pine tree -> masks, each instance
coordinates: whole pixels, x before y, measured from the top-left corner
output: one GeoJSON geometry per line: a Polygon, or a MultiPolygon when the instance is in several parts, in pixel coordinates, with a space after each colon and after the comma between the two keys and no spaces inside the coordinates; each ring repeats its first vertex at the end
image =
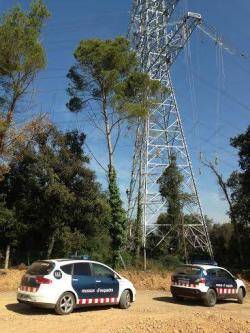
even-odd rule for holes
{"type": "Polygon", "coordinates": [[[113,257],[113,267],[117,267],[121,258],[122,250],[124,245],[126,241],[126,215],[125,211],[122,206],[122,202],[120,198],[119,187],[118,189],[116,173],[113,167],[110,171],[109,180],[110,178],[109,187],[109,202],[111,210],[111,221],[109,229],[112,241],[113,257]]]}
{"type": "MultiPolygon", "coordinates": [[[[45,68],[46,62],[45,52],[41,42],[40,43],[41,30],[43,26],[50,14],[42,0],[32,1],[29,11],[22,10],[20,6],[16,6],[11,10],[4,14],[0,18],[0,108],[0,154],[1,158],[8,158],[9,147],[15,140],[10,129],[13,125],[14,117],[18,109],[20,102],[25,95],[29,93],[29,89],[40,71],[45,68]]],[[[0,165],[0,169],[4,170],[4,165],[0,165]]],[[[23,112],[23,109],[19,110],[19,112],[23,112]]]]}
{"type": "MultiPolygon", "coordinates": [[[[169,247],[174,249],[178,253],[182,254],[183,247],[185,248],[184,244],[183,231],[183,224],[184,222],[183,209],[186,203],[192,203],[193,199],[192,195],[183,191],[183,182],[184,178],[178,168],[176,159],[177,160],[176,156],[172,154],[169,165],[164,171],[162,175],[158,180],[160,193],[163,199],[166,200],[167,206],[167,213],[159,216],[158,224],[169,224],[173,227],[172,237],[170,242],[169,247]]],[[[162,234],[166,233],[166,227],[160,227],[162,234]]]]}

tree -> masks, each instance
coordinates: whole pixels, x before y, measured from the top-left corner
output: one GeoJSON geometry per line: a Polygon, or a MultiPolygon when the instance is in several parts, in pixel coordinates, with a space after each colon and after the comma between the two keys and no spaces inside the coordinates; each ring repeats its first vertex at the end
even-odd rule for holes
{"type": "Polygon", "coordinates": [[[231,145],[235,148],[239,150],[239,163],[240,171],[233,172],[228,182],[228,184],[231,190],[231,196],[236,216],[238,223],[242,224],[246,228],[250,226],[250,125],[246,131],[246,132],[232,139],[231,140],[231,145]]]}
{"type": "Polygon", "coordinates": [[[86,244],[88,241],[86,236],[78,230],[77,229],[71,230],[71,228],[69,227],[65,227],[62,231],[58,237],[58,250],[60,247],[61,251],[56,250],[64,257],[67,257],[73,254],[77,255],[78,254],[82,254],[83,252],[86,248],[86,244]]]}
{"type": "Polygon", "coordinates": [[[0,237],[2,246],[4,244],[6,248],[5,255],[5,263],[4,268],[8,270],[9,264],[9,262],[11,247],[17,245],[17,242],[18,234],[20,231],[20,226],[17,221],[15,216],[15,212],[10,209],[7,208],[4,202],[5,201],[0,201],[0,237]]]}
{"type": "Polygon", "coordinates": [[[117,267],[119,262],[122,250],[126,240],[126,215],[125,211],[122,207],[122,202],[120,198],[119,187],[118,189],[115,170],[113,169],[110,179],[109,186],[109,201],[111,212],[111,222],[109,226],[110,233],[112,241],[112,245],[113,253],[112,257],[113,259],[113,267],[117,267]]]}
{"type": "Polygon", "coordinates": [[[228,186],[231,192],[231,197],[232,209],[230,212],[231,219],[234,219],[238,230],[240,239],[242,255],[242,259],[241,264],[245,266],[245,267],[249,267],[250,263],[249,257],[250,245],[249,247],[250,239],[250,125],[246,131],[246,132],[230,140],[233,147],[238,149],[239,159],[239,164],[240,170],[232,173],[227,183],[228,186]]]}
{"type": "MultiPolygon", "coordinates": [[[[120,208],[121,202],[120,197],[118,201],[119,192],[115,190],[115,195],[109,191],[117,188],[116,179],[116,172],[114,164],[114,155],[121,133],[121,129],[123,124],[130,119],[146,116],[150,107],[152,106],[161,90],[160,82],[149,79],[149,75],[138,72],[136,68],[137,64],[135,53],[131,51],[128,41],[121,37],[111,40],[104,41],[96,39],[81,41],[74,54],[77,63],[69,71],[68,76],[70,83],[68,90],[70,99],[67,105],[70,111],[75,112],[86,110],[89,120],[105,137],[108,155],[108,168],[102,166],[108,176],[109,194],[109,200],[111,207],[112,221],[117,227],[116,233],[113,233],[114,228],[114,224],[110,227],[111,234],[116,234],[120,232],[119,238],[124,237],[124,231],[121,229],[126,227],[123,218],[124,214],[120,210],[116,215],[117,201],[120,208]],[[121,220],[114,222],[115,218],[121,218],[121,220]]],[[[117,253],[117,248],[114,248],[114,252],[117,253]]],[[[118,244],[115,239],[113,244],[118,244]]]]}
{"type": "Polygon", "coordinates": [[[230,194],[230,189],[226,180],[224,180],[223,175],[218,171],[216,167],[212,162],[202,161],[203,164],[209,168],[213,173],[217,179],[218,184],[228,204],[229,208],[229,212],[231,219],[231,221],[234,227],[235,237],[238,247],[237,246],[237,251],[239,258],[240,263],[242,264],[243,262],[243,254],[242,249],[241,238],[239,229],[236,216],[236,211],[233,205],[230,194]]]}
{"type": "Polygon", "coordinates": [[[87,166],[89,160],[82,150],[86,135],[75,131],[63,134],[53,127],[49,127],[44,133],[39,132],[28,145],[24,144],[17,147],[16,154],[22,158],[12,160],[9,172],[1,183],[0,192],[6,195],[6,204],[8,208],[15,210],[16,219],[25,226],[22,233],[19,237],[19,243],[15,258],[19,261],[28,258],[35,259],[39,257],[49,257],[56,254],[61,255],[69,254],[63,246],[67,246],[69,237],[74,236],[79,239],[71,250],[75,252],[78,243],[79,249],[101,260],[105,257],[107,261],[110,250],[110,239],[108,231],[108,222],[110,218],[108,201],[106,195],[101,192],[100,185],[96,182],[95,175],[87,166]]]}
{"type": "MultiPolygon", "coordinates": [[[[29,11],[25,12],[18,6],[3,15],[0,19],[0,158],[3,159],[7,153],[6,148],[6,142],[11,136],[10,130],[13,123],[14,116],[18,108],[18,104],[27,93],[30,86],[36,77],[39,71],[45,67],[46,63],[45,53],[42,45],[39,39],[43,25],[49,16],[49,12],[41,0],[37,0],[32,3],[29,11]]],[[[1,169],[5,170],[3,164],[1,169]]]]}
{"type": "Polygon", "coordinates": [[[234,235],[234,229],[233,224],[229,223],[223,224],[213,224],[209,229],[209,233],[211,242],[216,260],[221,266],[231,267],[235,266],[238,261],[238,256],[236,255],[237,251],[235,252],[237,242],[235,242],[234,235]]]}
{"type": "Polygon", "coordinates": [[[138,261],[140,256],[140,252],[142,244],[142,240],[143,235],[142,228],[142,219],[143,215],[142,200],[142,193],[140,190],[138,194],[137,207],[137,213],[136,218],[134,224],[133,236],[134,246],[134,254],[136,261],[138,261]]]}
{"type": "Polygon", "coordinates": [[[239,267],[248,267],[250,263],[248,254],[250,250],[249,244],[250,236],[250,228],[249,224],[250,218],[250,173],[250,125],[245,133],[231,139],[231,145],[235,148],[239,149],[239,164],[240,170],[232,173],[228,180],[224,180],[223,176],[212,162],[203,161],[203,164],[210,168],[210,169],[216,177],[219,185],[229,206],[229,213],[233,227],[233,231],[230,248],[232,260],[232,264],[239,267]]]}
{"type": "Polygon", "coordinates": [[[68,89],[70,99],[67,106],[71,112],[79,112],[85,109],[89,109],[92,101],[92,106],[89,120],[92,122],[95,128],[100,130],[105,136],[108,150],[108,172],[110,178],[114,164],[113,157],[121,132],[121,124],[126,120],[132,117],[145,116],[160,89],[160,82],[151,80],[148,75],[136,71],[137,62],[135,53],[131,51],[127,40],[121,37],[111,40],[104,41],[96,39],[81,41],[74,54],[77,63],[69,70],[68,77],[71,82],[68,89]],[[95,108],[97,103],[100,108],[95,108]]]}
{"type": "MultiPolygon", "coordinates": [[[[166,200],[167,206],[167,214],[160,215],[160,216],[157,222],[159,224],[167,224],[171,225],[173,229],[171,241],[169,245],[172,248],[177,250],[177,252],[182,251],[181,246],[182,244],[184,248],[184,253],[186,248],[184,243],[183,230],[179,228],[184,224],[183,207],[187,204],[193,202],[193,196],[190,194],[183,191],[183,176],[178,169],[176,161],[176,157],[173,153],[170,159],[170,163],[161,176],[158,180],[160,193],[163,199],[166,200]],[[182,239],[182,242],[179,240],[182,239]]],[[[158,228],[162,234],[162,240],[166,239],[163,234],[167,229],[163,227],[158,228]]]]}

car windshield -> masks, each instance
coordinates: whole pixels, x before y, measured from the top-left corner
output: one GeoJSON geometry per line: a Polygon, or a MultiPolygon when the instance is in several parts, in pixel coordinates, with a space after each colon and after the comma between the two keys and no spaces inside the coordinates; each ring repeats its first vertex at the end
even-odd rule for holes
{"type": "Polygon", "coordinates": [[[200,267],[190,266],[180,266],[179,268],[178,266],[175,272],[175,274],[180,275],[200,275],[202,271],[200,267]]]}
{"type": "Polygon", "coordinates": [[[28,268],[28,269],[26,273],[30,275],[46,275],[50,274],[50,273],[53,269],[55,265],[53,262],[39,261],[35,262],[28,268]]]}

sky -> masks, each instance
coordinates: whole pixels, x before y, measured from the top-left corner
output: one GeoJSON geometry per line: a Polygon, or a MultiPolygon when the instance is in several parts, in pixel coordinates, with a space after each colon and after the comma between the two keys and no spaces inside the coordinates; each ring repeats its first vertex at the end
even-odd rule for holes
{"type": "MultiPolygon", "coordinates": [[[[173,66],[171,72],[177,100],[191,157],[202,205],[205,213],[217,223],[228,222],[227,206],[219,189],[216,180],[209,170],[201,164],[200,157],[213,161],[217,161],[220,172],[227,178],[233,170],[238,169],[237,151],[230,147],[230,138],[246,130],[250,120],[250,58],[233,55],[221,50],[214,42],[197,29],[193,34],[185,50],[179,57],[173,66]]],[[[119,35],[126,35],[129,19],[131,0],[45,0],[52,15],[42,33],[42,41],[47,54],[47,68],[39,74],[32,88],[32,94],[26,97],[26,118],[37,112],[48,113],[52,121],[63,130],[70,130],[76,128],[86,132],[88,145],[98,160],[105,165],[106,161],[105,145],[102,136],[86,122],[86,118],[82,115],[75,116],[68,111],[65,105],[68,99],[66,92],[68,82],[66,76],[68,70],[74,63],[73,53],[81,39],[98,38],[104,39],[113,38],[119,35]]],[[[236,1],[232,0],[181,0],[176,9],[176,15],[180,16],[186,11],[199,12],[208,24],[215,27],[228,43],[245,54],[250,54],[250,32],[249,27],[250,5],[249,0],[236,1]]],[[[132,144],[129,133],[124,133],[118,147],[115,160],[121,192],[124,202],[126,197],[125,193],[128,186],[131,163],[132,144]]],[[[25,10],[29,5],[31,1],[25,0],[0,0],[0,13],[4,12],[16,4],[20,4],[25,10]]],[[[95,170],[99,181],[106,187],[106,179],[103,171],[92,158],[91,165],[95,170]]]]}

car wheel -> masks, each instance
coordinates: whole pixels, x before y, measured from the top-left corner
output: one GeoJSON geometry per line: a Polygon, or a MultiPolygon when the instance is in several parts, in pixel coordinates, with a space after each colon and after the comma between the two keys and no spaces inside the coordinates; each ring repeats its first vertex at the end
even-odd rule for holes
{"type": "Polygon", "coordinates": [[[58,300],[55,307],[55,312],[60,315],[67,315],[71,313],[74,309],[75,305],[75,299],[73,294],[69,292],[65,292],[67,293],[62,294],[58,300]]]}
{"type": "Polygon", "coordinates": [[[209,289],[205,295],[204,300],[204,302],[205,306],[210,307],[216,306],[215,305],[217,301],[217,296],[216,292],[212,289],[209,289]]]}
{"type": "Polygon", "coordinates": [[[122,294],[120,299],[119,306],[122,309],[128,309],[131,305],[131,295],[129,290],[124,290],[122,294]]]}
{"type": "Polygon", "coordinates": [[[239,304],[243,304],[244,300],[244,293],[243,288],[239,288],[237,295],[237,299],[239,304]]]}

